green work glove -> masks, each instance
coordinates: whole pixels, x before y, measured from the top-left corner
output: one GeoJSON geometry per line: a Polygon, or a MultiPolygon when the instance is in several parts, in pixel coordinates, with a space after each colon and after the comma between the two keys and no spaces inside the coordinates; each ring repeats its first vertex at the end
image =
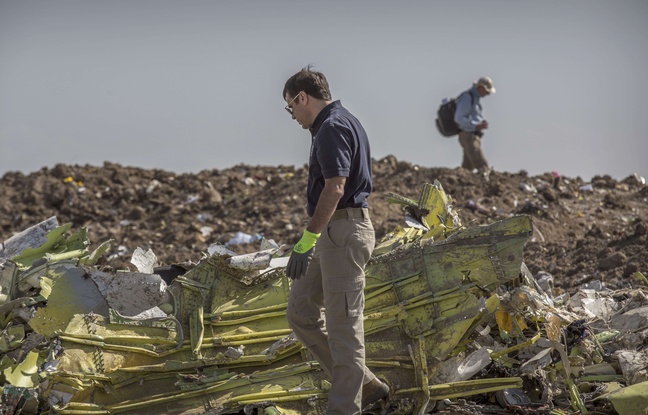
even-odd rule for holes
{"type": "Polygon", "coordinates": [[[317,240],[321,234],[315,234],[305,229],[302,237],[295,246],[288,263],[286,270],[286,274],[292,279],[298,279],[305,274],[313,255],[313,249],[317,240]]]}

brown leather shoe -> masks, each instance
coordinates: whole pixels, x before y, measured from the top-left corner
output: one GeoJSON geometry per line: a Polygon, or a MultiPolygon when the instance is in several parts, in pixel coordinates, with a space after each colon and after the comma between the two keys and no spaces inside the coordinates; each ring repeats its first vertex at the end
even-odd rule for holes
{"type": "Polygon", "coordinates": [[[382,382],[379,379],[375,378],[373,380],[366,384],[362,386],[362,408],[363,410],[375,403],[388,396],[389,392],[389,388],[388,385],[382,382]]]}

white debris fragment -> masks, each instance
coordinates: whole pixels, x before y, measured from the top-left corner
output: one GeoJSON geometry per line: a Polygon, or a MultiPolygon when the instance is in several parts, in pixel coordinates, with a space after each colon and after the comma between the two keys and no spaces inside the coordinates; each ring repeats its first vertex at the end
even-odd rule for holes
{"type": "Polygon", "coordinates": [[[621,350],[616,353],[620,367],[625,379],[631,384],[634,384],[648,381],[648,350],[637,351],[633,350],[621,350]]]}
{"type": "Polygon", "coordinates": [[[411,215],[406,215],[405,218],[405,222],[408,226],[409,227],[425,231],[426,231],[430,230],[411,215]]]}
{"type": "Polygon", "coordinates": [[[158,260],[156,256],[151,249],[145,252],[141,247],[137,247],[134,252],[130,261],[136,268],[139,272],[149,274],[153,274],[155,267],[159,266],[158,260]]]}
{"type": "Polygon", "coordinates": [[[235,256],[238,254],[225,247],[225,246],[218,243],[217,243],[210,245],[208,248],[208,253],[211,257],[211,255],[226,256],[235,256]]]}
{"type": "Polygon", "coordinates": [[[266,355],[269,359],[275,356],[277,352],[285,350],[295,345],[298,341],[293,332],[287,336],[284,337],[272,344],[269,348],[262,351],[261,354],[266,355]]]}
{"type": "Polygon", "coordinates": [[[259,234],[253,235],[239,231],[235,233],[235,235],[230,240],[226,242],[226,245],[235,245],[248,244],[262,239],[262,236],[259,234]]]}
{"type": "Polygon", "coordinates": [[[227,357],[236,359],[242,357],[244,354],[244,345],[240,345],[238,348],[234,348],[230,346],[229,346],[227,350],[224,354],[227,357]]]}
{"type": "Polygon", "coordinates": [[[437,366],[436,372],[430,379],[435,383],[443,383],[461,381],[467,380],[484,368],[492,361],[489,350],[485,347],[481,347],[463,359],[463,352],[456,356],[448,359],[437,366]]]}
{"type": "Polygon", "coordinates": [[[490,364],[492,360],[489,351],[486,347],[482,347],[469,355],[459,366],[457,369],[456,378],[452,381],[462,381],[467,380],[490,364]]]}
{"type": "Polygon", "coordinates": [[[160,183],[157,179],[153,179],[148,185],[146,189],[146,193],[150,195],[152,192],[160,186],[161,186],[161,181],[160,183]]]}
{"type": "Polygon", "coordinates": [[[127,247],[123,245],[121,245],[116,248],[116,252],[110,255],[109,254],[108,260],[110,261],[115,259],[119,257],[127,255],[129,251],[127,247]]]}
{"type": "Polygon", "coordinates": [[[168,315],[162,310],[157,306],[155,306],[136,315],[132,317],[132,319],[139,320],[147,320],[153,318],[161,318],[168,317],[168,315]]]}
{"type": "Polygon", "coordinates": [[[543,368],[547,366],[552,363],[552,358],[551,354],[552,350],[551,348],[544,348],[531,358],[522,363],[521,368],[523,373],[532,373],[539,368],[543,368]]]}
{"type": "Polygon", "coordinates": [[[273,256],[274,250],[268,250],[266,251],[255,252],[249,254],[239,255],[232,257],[227,260],[230,267],[237,269],[250,271],[263,269],[269,267],[273,256]]]}
{"type": "Polygon", "coordinates": [[[287,267],[289,259],[291,258],[287,257],[281,257],[279,258],[273,258],[270,262],[270,268],[278,268],[283,267],[283,268],[287,267]]]}
{"type": "Polygon", "coordinates": [[[278,249],[281,247],[272,239],[267,239],[263,238],[260,245],[260,250],[264,251],[265,250],[274,249],[278,249]]]}
{"type": "Polygon", "coordinates": [[[581,302],[583,309],[588,316],[602,318],[606,320],[615,312],[615,308],[616,304],[614,300],[608,297],[603,298],[594,298],[596,299],[586,298],[582,299],[581,302]]]}

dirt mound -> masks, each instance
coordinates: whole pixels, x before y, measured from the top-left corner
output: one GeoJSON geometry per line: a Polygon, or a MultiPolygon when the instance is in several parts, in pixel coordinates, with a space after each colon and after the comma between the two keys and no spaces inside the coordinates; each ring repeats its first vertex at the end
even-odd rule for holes
{"type": "MultiPolygon", "coordinates": [[[[304,202],[307,174],[306,167],[237,165],[223,170],[207,170],[194,174],[178,174],[163,170],[146,170],[107,162],[102,166],[59,165],[26,175],[16,172],[6,173],[0,181],[0,242],[51,216],[56,216],[60,223],[72,223],[73,227],[86,227],[91,241],[98,244],[108,239],[115,240],[111,248],[101,264],[121,269],[135,269],[129,262],[135,248],[152,249],[162,265],[198,261],[212,243],[226,244],[241,232],[252,237],[250,243],[229,246],[234,252],[243,253],[259,249],[257,234],[287,245],[297,241],[307,220],[304,202]]],[[[489,223],[514,214],[528,214],[533,218],[534,234],[525,249],[525,262],[532,273],[547,272],[554,276],[556,286],[569,291],[582,284],[600,281],[611,288],[635,284],[630,276],[638,270],[646,274],[648,264],[648,190],[641,177],[629,176],[620,182],[608,176],[597,176],[587,183],[580,178],[569,178],[550,173],[531,177],[523,171],[517,173],[493,172],[487,177],[462,169],[429,168],[413,165],[390,156],[374,161],[374,191],[370,200],[372,218],[378,240],[397,226],[405,226],[401,206],[385,202],[388,192],[417,199],[423,183],[438,179],[452,199],[463,224],[467,226],[489,223]]]]}

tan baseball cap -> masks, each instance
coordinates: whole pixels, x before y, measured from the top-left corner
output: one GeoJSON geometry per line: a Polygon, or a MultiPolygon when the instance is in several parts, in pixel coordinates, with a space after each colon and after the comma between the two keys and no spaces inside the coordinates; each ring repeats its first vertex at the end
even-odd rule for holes
{"type": "Polygon", "coordinates": [[[477,86],[483,86],[488,93],[493,94],[497,91],[496,90],[490,77],[481,77],[477,82],[477,86]]]}

